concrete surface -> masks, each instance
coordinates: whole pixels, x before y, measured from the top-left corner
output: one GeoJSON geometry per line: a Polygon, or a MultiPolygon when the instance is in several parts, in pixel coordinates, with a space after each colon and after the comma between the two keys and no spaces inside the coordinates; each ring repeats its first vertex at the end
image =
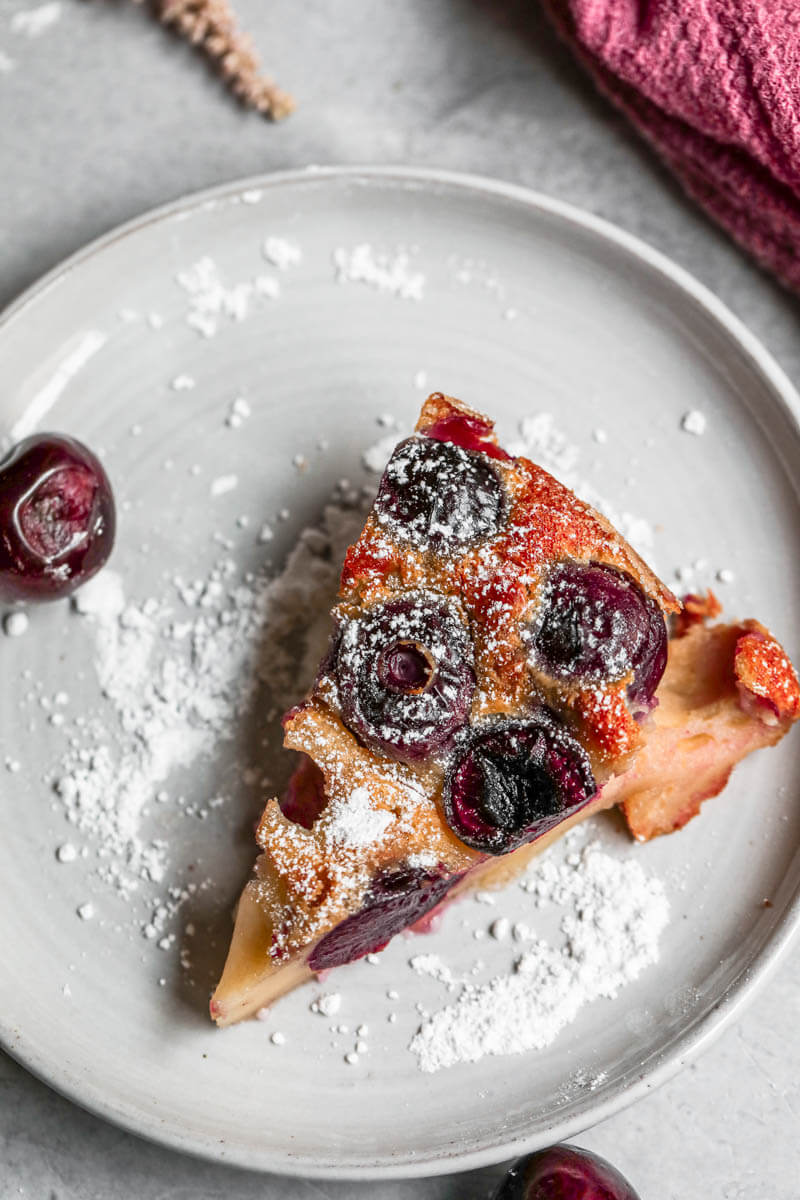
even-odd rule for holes
{"type": "MultiPolygon", "coordinates": [[[[698,275],[754,329],[796,381],[800,376],[799,304],[755,268],[685,200],[671,180],[595,92],[553,37],[533,0],[373,0],[237,1],[237,8],[272,70],[300,101],[296,115],[278,128],[240,111],[188,47],[177,43],[129,0],[61,0],[60,18],[36,38],[12,30],[12,15],[37,6],[37,0],[0,0],[0,304],[8,301],[40,274],[87,241],[129,217],[180,194],[249,173],[311,163],[368,162],[427,164],[479,172],[530,185],[599,213],[651,242],[698,275]]],[[[696,1064],[651,1097],[576,1139],[617,1163],[646,1200],[796,1200],[800,1194],[800,954],[797,949],[741,1020],[696,1064]]],[[[502,1170],[424,1181],[358,1185],[280,1180],[192,1161],[116,1130],[62,1100],[8,1059],[0,1057],[0,1196],[56,1200],[265,1200],[271,1199],[474,1200],[486,1197],[502,1170]]]]}

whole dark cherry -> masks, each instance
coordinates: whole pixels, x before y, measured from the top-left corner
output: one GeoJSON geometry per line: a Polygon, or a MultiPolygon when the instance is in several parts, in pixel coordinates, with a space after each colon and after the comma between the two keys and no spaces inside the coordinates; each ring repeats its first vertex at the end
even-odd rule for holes
{"type": "Polygon", "coordinates": [[[364,744],[403,761],[413,761],[448,749],[457,731],[468,721],[475,684],[472,643],[466,626],[442,596],[418,591],[372,607],[362,616],[343,622],[339,638],[334,668],[343,720],[364,744]]]}
{"type": "Polygon", "coordinates": [[[587,803],[597,791],[588,758],[580,745],[544,708],[525,721],[511,721],[491,725],[468,737],[447,773],[443,794],[445,816],[455,836],[471,847],[491,855],[504,854],[545,834],[587,803]]]}
{"type": "Polygon", "coordinates": [[[520,1159],[513,1165],[494,1193],[493,1200],[639,1200],[637,1194],[616,1168],[599,1156],[575,1146],[561,1144],[520,1159]]]}
{"type": "Polygon", "coordinates": [[[453,556],[498,532],[505,515],[505,494],[499,475],[486,454],[430,437],[414,436],[400,443],[389,460],[378,490],[374,508],[377,521],[399,540],[444,556],[453,556]]]}
{"type": "Polygon", "coordinates": [[[415,923],[432,910],[461,876],[447,874],[442,867],[427,869],[402,864],[384,871],[375,878],[360,910],[343,921],[317,943],[307,962],[312,970],[322,970],[339,966],[380,950],[397,934],[415,923]]]}
{"type": "Polygon", "coordinates": [[[115,507],[110,483],[98,458],[79,441],[62,435],[42,434],[28,437],[16,445],[0,463],[0,600],[44,601],[68,595],[97,572],[106,563],[113,545],[115,530],[115,507]]]}
{"type": "Polygon", "coordinates": [[[633,678],[628,687],[628,698],[634,707],[645,710],[652,706],[653,696],[665,669],[667,657],[667,633],[665,621],[658,604],[644,592],[630,575],[612,566],[596,563],[563,562],[551,573],[544,588],[539,619],[526,634],[533,664],[549,675],[567,681],[614,682],[633,672],[633,678]]]}

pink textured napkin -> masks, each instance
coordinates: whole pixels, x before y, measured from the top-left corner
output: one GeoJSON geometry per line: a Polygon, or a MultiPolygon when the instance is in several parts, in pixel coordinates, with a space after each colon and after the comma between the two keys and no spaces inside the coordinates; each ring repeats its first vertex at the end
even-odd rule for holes
{"type": "Polygon", "coordinates": [[[800,291],[800,0],[542,0],[562,35],[593,74],[596,82],[660,153],[691,195],[764,265],[792,288],[800,291]]]}

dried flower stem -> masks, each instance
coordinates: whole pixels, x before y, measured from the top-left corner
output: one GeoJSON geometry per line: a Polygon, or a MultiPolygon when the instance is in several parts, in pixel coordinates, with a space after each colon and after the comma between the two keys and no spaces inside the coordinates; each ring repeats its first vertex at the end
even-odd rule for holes
{"type": "Polygon", "coordinates": [[[150,4],[160,21],[196,47],[214,63],[227,85],[240,102],[277,121],[289,115],[295,107],[293,98],[261,73],[261,64],[250,37],[238,30],[235,14],[228,0],[150,0],[150,4]]]}

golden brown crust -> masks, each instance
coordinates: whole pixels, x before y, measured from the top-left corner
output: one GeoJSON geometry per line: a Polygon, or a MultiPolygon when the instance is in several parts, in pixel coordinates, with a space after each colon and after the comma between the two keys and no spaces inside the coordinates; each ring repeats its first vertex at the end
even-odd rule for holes
{"type": "Polygon", "coordinates": [[[621,806],[633,836],[641,841],[679,829],[698,813],[703,802],[723,790],[736,763],[755,750],[778,742],[798,716],[800,700],[796,675],[779,643],[756,621],[747,621],[740,624],[707,626],[699,622],[670,643],[667,669],[657,694],[659,700],[646,743],[628,771],[610,782],[603,792],[621,806]]]}
{"type": "Polygon", "coordinates": [[[280,910],[271,952],[277,962],[325,933],[358,908],[371,880],[383,869],[416,856],[420,863],[456,874],[474,864],[481,857],[457,840],[441,817],[437,801],[441,792],[443,773],[436,765],[417,767],[390,761],[361,745],[336,714],[322,704],[311,702],[301,705],[286,723],[285,747],[307,753],[321,769],[324,781],[325,805],[308,830],[285,818],[277,801],[267,804],[256,835],[263,852],[257,866],[257,888],[267,905],[280,910]]]}
{"type": "Polygon", "coordinates": [[[673,629],[674,636],[679,637],[686,633],[694,626],[707,620],[715,619],[722,614],[722,605],[712,590],[708,589],[705,593],[699,594],[692,593],[683,597],[682,610],[675,619],[673,629]]]}
{"type": "Polygon", "coordinates": [[[751,697],[767,711],[761,713],[762,718],[769,723],[772,716],[777,723],[795,720],[800,710],[800,692],[796,673],[783,648],[764,626],[752,619],[742,626],[743,632],[737,642],[734,663],[734,672],[740,691],[751,697]]]}
{"type": "Polygon", "coordinates": [[[485,415],[463,403],[440,392],[434,392],[429,395],[422,407],[415,428],[417,432],[423,432],[427,430],[456,413],[460,416],[471,418],[477,422],[485,429],[487,438],[497,447],[498,441],[494,431],[494,423],[485,415]]]}

